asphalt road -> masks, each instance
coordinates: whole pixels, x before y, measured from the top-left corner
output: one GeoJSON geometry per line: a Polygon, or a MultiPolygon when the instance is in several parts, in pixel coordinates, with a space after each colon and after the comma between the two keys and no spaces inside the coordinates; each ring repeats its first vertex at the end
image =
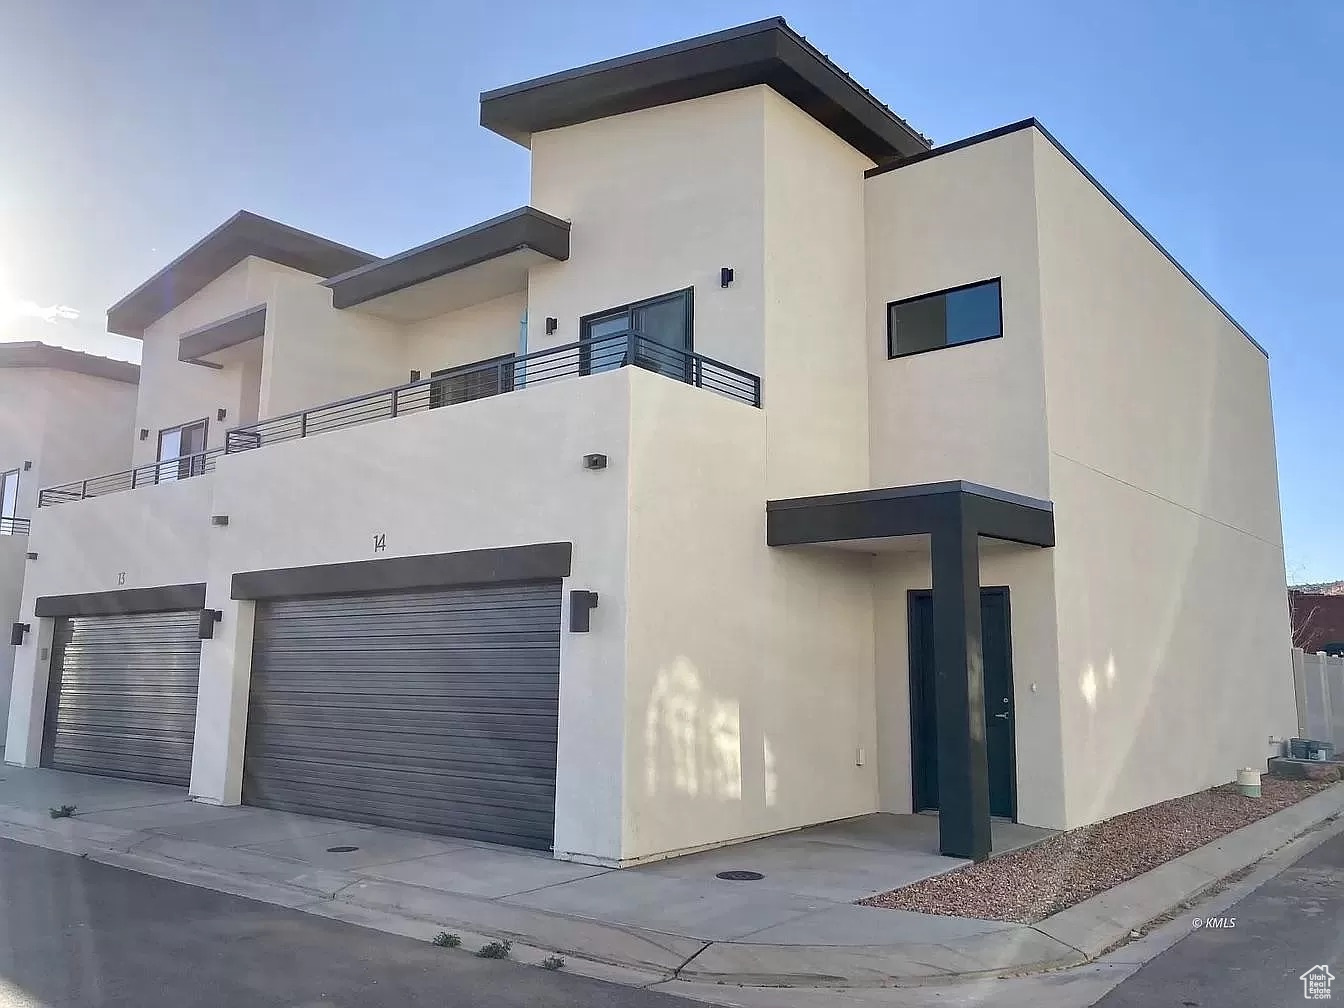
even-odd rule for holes
{"type": "Polygon", "coordinates": [[[1338,834],[1223,913],[1236,921],[1230,928],[1198,928],[1097,1002],[1097,1008],[1274,1008],[1292,1006],[1344,1004],[1344,834],[1338,834]],[[1298,978],[1311,967],[1324,964],[1334,976],[1329,999],[1304,1000],[1303,982],[1298,978]]]}
{"type": "Polygon", "coordinates": [[[480,960],[466,953],[101,865],[77,857],[0,839],[0,1008],[57,1008],[97,1006],[136,1008],[268,1008],[272,1006],[399,1008],[459,1006],[551,1008],[690,1008],[695,1002],[505,962],[480,960]]]}

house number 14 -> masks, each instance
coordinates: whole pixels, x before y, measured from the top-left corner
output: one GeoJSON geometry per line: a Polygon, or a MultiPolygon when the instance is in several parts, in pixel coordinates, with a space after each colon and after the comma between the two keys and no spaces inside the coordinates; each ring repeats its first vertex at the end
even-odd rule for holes
{"type": "Polygon", "coordinates": [[[373,535],[373,551],[376,553],[386,551],[386,533],[378,533],[373,535]]]}

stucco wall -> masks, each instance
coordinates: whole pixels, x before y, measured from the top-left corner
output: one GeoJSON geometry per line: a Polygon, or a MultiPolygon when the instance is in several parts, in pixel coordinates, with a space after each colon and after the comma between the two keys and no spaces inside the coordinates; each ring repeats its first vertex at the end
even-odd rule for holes
{"type": "Polygon", "coordinates": [[[630,861],[869,812],[876,807],[872,608],[868,558],[855,554],[772,550],[765,545],[766,413],[664,378],[632,370],[629,640],[626,686],[624,859],[630,861]],[[866,766],[856,766],[856,750],[866,750],[866,766]]]}
{"type": "Polygon", "coordinates": [[[538,133],[531,138],[531,205],[572,222],[570,258],[567,262],[533,267],[529,277],[529,345],[536,349],[578,341],[581,316],[694,286],[694,345],[698,351],[759,375],[763,364],[764,279],[759,270],[764,258],[764,142],[767,87],[754,87],[538,133]],[[735,266],[738,275],[730,288],[719,287],[719,270],[735,266]],[[548,337],[539,322],[547,316],[557,317],[558,330],[548,337]]]}
{"type": "MultiPolygon", "coordinates": [[[[1018,821],[1032,825],[1057,829],[1065,824],[1064,762],[1069,758],[1061,746],[1058,652],[1055,621],[1056,597],[1052,551],[981,539],[980,544],[981,585],[1009,588],[1013,677],[1018,821]]],[[[897,551],[880,553],[873,562],[876,639],[876,689],[881,810],[907,814],[912,808],[908,617],[908,591],[931,589],[927,536],[892,542],[897,551]]]]}
{"type": "MultiPolygon", "coordinates": [[[[19,617],[24,577],[25,561],[28,540],[26,536],[0,535],[0,634],[4,634],[19,617]]],[[[9,645],[7,633],[0,641],[0,720],[0,743],[4,742],[7,733],[8,713],[12,684],[14,648],[9,645]]]]}
{"type": "Polygon", "coordinates": [[[263,419],[407,383],[408,377],[405,334],[400,325],[359,313],[332,309],[332,290],[302,275],[274,277],[269,287],[259,412],[263,419]]]}
{"type": "Polygon", "coordinates": [[[1056,572],[1069,823],[1084,822],[1229,780],[1239,767],[1262,765],[1267,736],[1292,734],[1295,718],[1275,454],[1266,359],[1046,138],[1030,129],[1036,174],[1050,443],[1050,481],[1057,522],[1056,572]]]}
{"type": "Polygon", "coordinates": [[[604,859],[619,856],[621,743],[625,636],[626,468],[629,432],[628,369],[569,381],[557,381],[511,394],[367,424],[228,456],[219,462],[214,508],[231,516],[211,557],[207,604],[224,612],[219,634],[203,646],[200,703],[192,792],[213,801],[238,801],[250,652],[245,641],[252,609],[228,598],[233,572],[557,541],[574,543],[573,574],[566,585],[598,592],[602,600],[589,635],[562,634],[561,719],[556,852],[604,859]],[[607,453],[612,463],[601,473],[584,470],[581,456],[593,452],[607,453]],[[374,552],[373,535],[386,535],[386,552],[374,552]]]}
{"type": "Polygon", "coordinates": [[[869,487],[868,416],[868,360],[865,306],[865,198],[863,172],[873,163],[787,100],[768,88],[764,93],[765,116],[763,169],[765,178],[764,307],[764,399],[768,410],[767,495],[773,499],[869,487]]]}
{"type": "Polygon", "coordinates": [[[895,486],[961,479],[1041,498],[1050,497],[1032,149],[1031,136],[1021,131],[867,179],[868,315],[870,426],[873,486],[895,486]],[[888,360],[886,308],[889,302],[1001,276],[1004,338],[888,360]]]}
{"type": "MultiPolygon", "coordinates": [[[[410,324],[406,328],[409,368],[421,371],[428,378],[431,372],[517,352],[522,317],[527,308],[526,292],[518,292],[410,324]]],[[[544,338],[543,321],[538,319],[535,327],[544,338]]],[[[530,343],[534,334],[529,330],[530,343]]]]}
{"type": "Polygon", "coordinates": [[[43,487],[127,469],[131,465],[132,435],[138,389],[136,385],[80,374],[53,370],[46,373],[46,413],[40,459],[35,463],[34,472],[43,487]]]}

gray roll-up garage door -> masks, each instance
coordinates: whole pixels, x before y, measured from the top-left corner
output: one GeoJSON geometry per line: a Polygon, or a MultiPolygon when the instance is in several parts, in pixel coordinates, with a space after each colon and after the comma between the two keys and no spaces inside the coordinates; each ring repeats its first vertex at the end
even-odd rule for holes
{"type": "Polygon", "coordinates": [[[560,585],[549,582],[448,589],[430,592],[348,596],[260,602],[257,606],[242,799],[248,804],[546,850],[553,841],[559,676],[560,585]]]}
{"type": "Polygon", "coordinates": [[[57,769],[114,776],[186,786],[190,778],[200,661],[199,610],[60,618],[55,627],[42,764],[57,769]]]}

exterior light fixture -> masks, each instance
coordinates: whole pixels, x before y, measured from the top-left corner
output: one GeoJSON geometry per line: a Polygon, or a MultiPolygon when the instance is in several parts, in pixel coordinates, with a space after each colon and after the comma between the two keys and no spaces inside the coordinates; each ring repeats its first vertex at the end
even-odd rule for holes
{"type": "Polygon", "coordinates": [[[200,613],[198,633],[199,639],[204,640],[213,639],[214,625],[222,620],[222,610],[204,609],[200,613]]]}
{"type": "Polygon", "coordinates": [[[545,331],[547,335],[552,334],[558,329],[558,319],[554,317],[546,317],[545,322],[545,331]]]}
{"type": "Polygon", "coordinates": [[[601,470],[606,468],[609,460],[605,454],[596,453],[594,454],[588,454],[583,456],[583,465],[586,470],[601,470]]]}
{"type": "Polygon", "coordinates": [[[14,646],[19,646],[23,644],[24,637],[30,629],[30,625],[26,623],[16,622],[12,624],[11,639],[10,643],[14,646]]]}
{"type": "Polygon", "coordinates": [[[725,288],[731,285],[734,280],[734,269],[730,267],[722,267],[720,274],[720,283],[721,287],[725,288]]]}
{"type": "Polygon", "coordinates": [[[584,590],[572,590],[570,594],[570,613],[569,628],[572,633],[585,633],[590,631],[590,611],[598,607],[598,593],[584,590]]]}
{"type": "Polygon", "coordinates": [[[229,515],[211,515],[211,525],[221,527],[229,525],[229,515]]]}

